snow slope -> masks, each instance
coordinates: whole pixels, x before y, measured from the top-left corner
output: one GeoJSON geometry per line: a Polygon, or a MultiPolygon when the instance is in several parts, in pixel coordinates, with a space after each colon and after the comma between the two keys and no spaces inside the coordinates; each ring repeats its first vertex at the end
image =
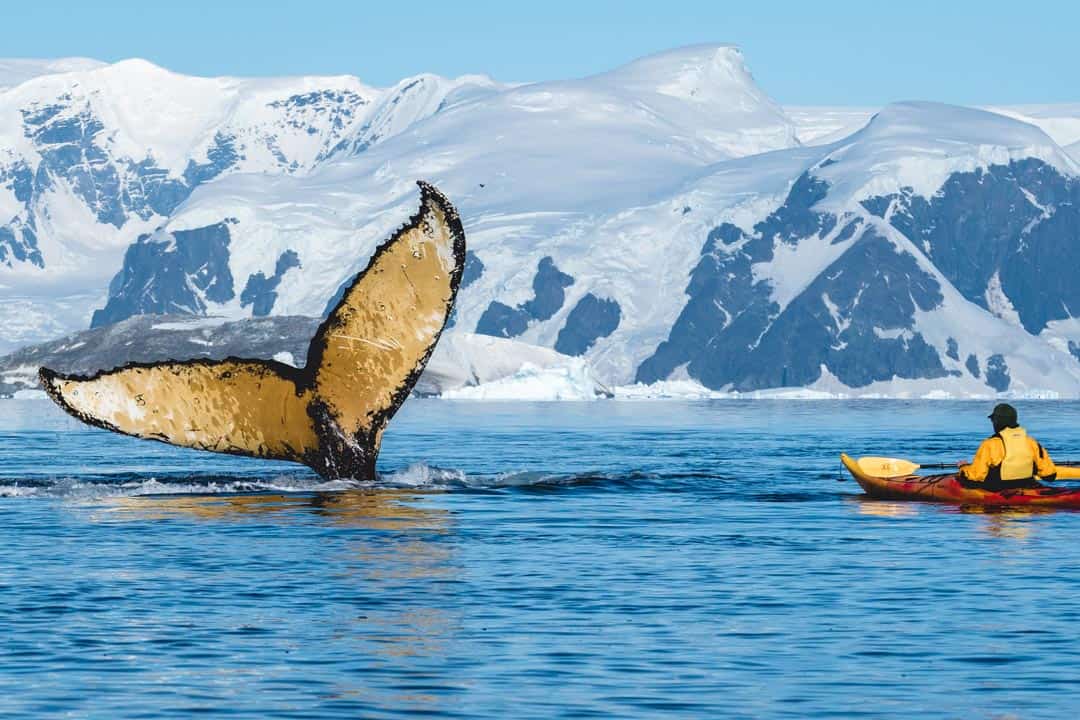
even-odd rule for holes
{"type": "Polygon", "coordinates": [[[56,59],[0,59],[0,90],[15,86],[33,78],[43,75],[89,70],[102,67],[105,63],[86,58],[73,57],[56,59]]]}
{"type": "Polygon", "coordinates": [[[686,291],[690,298],[665,341],[638,369],[636,380],[647,383],[686,374],[711,388],[744,391],[799,385],[835,394],[925,394],[936,389],[953,396],[1004,393],[1077,396],[1080,371],[1076,333],[1066,324],[1080,309],[1071,269],[1080,258],[1076,243],[1080,189],[1076,164],[1039,128],[988,112],[929,103],[900,103],[883,108],[864,128],[835,143],[817,148],[811,161],[792,151],[777,154],[791,159],[789,192],[768,214],[721,224],[711,233],[686,291]],[[1044,335],[1052,327],[1070,337],[1044,335]]]}
{"type": "MultiPolygon", "coordinates": [[[[229,275],[236,291],[230,301],[206,303],[210,312],[241,316],[251,313],[242,292],[252,278],[277,276],[278,260],[294,252],[301,267],[285,271],[275,288],[274,314],[320,313],[346,277],[362,268],[375,245],[414,210],[416,178],[431,179],[455,201],[466,222],[469,247],[485,268],[459,298],[457,326],[476,330],[494,298],[511,307],[527,302],[534,292],[537,272],[545,257],[558,257],[558,272],[578,278],[542,323],[531,323],[515,338],[553,348],[568,314],[590,293],[598,302],[619,295],[619,342],[607,345],[611,357],[597,358],[607,373],[632,364],[640,340],[655,343],[677,314],[682,299],[669,289],[682,286],[714,217],[686,209],[697,202],[690,184],[722,160],[795,144],[793,128],[780,109],[754,86],[737,50],[723,45],[685,49],[635,62],[612,72],[580,80],[522,86],[484,94],[454,105],[353,157],[336,157],[302,176],[267,180],[253,175],[233,175],[197,191],[159,234],[146,242],[167,247],[172,233],[205,228],[229,218],[229,275]]],[[[706,193],[745,193],[747,178],[732,176],[706,193]]],[[[156,280],[132,267],[133,288],[153,286],[156,280]]],[[[781,191],[788,178],[776,176],[774,192],[781,191]]],[[[177,304],[198,305],[205,298],[185,298],[177,304]]]]}
{"type": "Polygon", "coordinates": [[[110,278],[118,271],[125,251],[137,238],[156,229],[200,185],[236,171],[271,176],[304,173],[360,137],[369,146],[385,139],[441,108],[447,100],[464,101],[470,93],[499,87],[489,79],[473,76],[452,80],[423,75],[387,89],[375,89],[350,76],[247,79],[189,77],[134,59],[108,65],[86,60],[0,61],[0,288],[10,302],[0,304],[0,323],[11,329],[0,341],[0,349],[43,337],[20,322],[16,308],[30,306],[54,318],[67,330],[85,326],[95,305],[103,303],[110,278]],[[77,296],[82,310],[73,316],[63,310],[77,296]]]}
{"type": "MultiPolygon", "coordinates": [[[[295,188],[266,176],[303,175],[327,165],[311,185],[340,184],[365,172],[376,196],[353,183],[336,212],[353,213],[357,197],[375,213],[388,211],[378,196],[401,196],[418,176],[438,177],[442,168],[458,167],[458,178],[448,184],[458,198],[472,196],[481,224],[520,228],[519,242],[579,223],[597,209],[620,209],[652,200],[710,162],[796,144],[793,127],[780,108],[755,86],[736,48],[700,45],[646,58],[606,74],[575,81],[507,87],[479,75],[452,80],[423,74],[381,91],[350,77],[257,79],[187,77],[138,60],[37,76],[0,93],[0,284],[10,297],[39,307],[67,293],[100,297],[77,320],[84,325],[132,242],[161,226],[199,185],[237,173],[248,174],[233,187],[221,186],[213,195],[221,205],[237,198],[239,227],[258,233],[250,215],[265,212],[275,229],[267,238],[272,251],[281,236],[294,234],[291,210],[275,213],[295,188]],[[270,207],[256,209],[245,201],[248,190],[264,197],[270,207]],[[401,134],[409,135],[375,157],[362,157],[401,134]],[[440,122],[424,122],[437,113],[440,122]]],[[[334,289],[316,285],[298,298],[287,277],[278,294],[284,304],[276,311],[318,311],[334,289]]],[[[196,204],[169,224],[172,229],[200,227],[208,207],[196,204]]],[[[260,249],[237,269],[244,279],[256,265],[270,278],[277,253],[267,261],[260,249]]],[[[326,253],[336,272],[357,264],[355,243],[339,257],[326,253]]],[[[28,330],[2,339],[8,347],[35,339],[28,330]]],[[[160,313],[201,305],[163,302],[160,313]]],[[[312,202],[331,205],[320,190],[312,202]]],[[[12,316],[0,303],[0,322],[12,316]]],[[[387,215],[378,235],[395,222],[387,215]]],[[[308,234],[324,229],[317,218],[308,234]]]]}
{"type": "MultiPolygon", "coordinates": [[[[335,157],[307,174],[268,182],[252,175],[234,175],[200,189],[143,249],[168,248],[183,235],[216,228],[228,236],[227,278],[236,288],[233,298],[218,302],[202,294],[183,301],[238,318],[252,312],[250,289],[273,278],[273,297],[262,306],[268,313],[319,313],[344,279],[362,267],[375,244],[407,216],[415,203],[414,178],[433,179],[456,201],[465,220],[474,271],[459,298],[454,329],[507,337],[584,356],[605,385],[693,379],[713,389],[744,393],[775,387],[810,386],[822,392],[888,394],[887,387],[939,383],[951,395],[1009,393],[1072,395],[1080,391],[1080,366],[1064,337],[1049,345],[1041,330],[1080,311],[1067,277],[1051,279],[1034,262],[1050,251],[1063,258],[1078,204],[1068,199],[1080,191],[1076,163],[1039,128],[998,114],[932,103],[899,103],[880,110],[864,127],[834,143],[799,148],[782,117],[752,89],[723,85],[749,76],[717,69],[738,67],[735,51],[724,47],[679,51],[589,79],[493,91],[444,110],[354,157],[335,157]],[[703,134],[697,103],[719,105],[719,94],[700,91],[703,73],[732,93],[756,101],[703,134]],[[971,232],[986,236],[987,227],[965,225],[972,217],[1000,228],[985,256],[965,260],[971,232]],[[763,137],[788,148],[733,158],[731,137],[742,137],[751,148],[763,137]]],[[[167,286],[157,269],[125,266],[130,288],[159,300],[167,286]]],[[[120,291],[110,302],[115,310],[132,299],[120,291]]]]}
{"type": "Polygon", "coordinates": [[[890,105],[875,114],[864,128],[828,147],[825,167],[815,174],[831,184],[830,204],[847,203],[867,197],[892,193],[907,188],[924,197],[931,197],[952,174],[1026,158],[1037,158],[1065,173],[1077,173],[1077,165],[1050,137],[1037,128],[990,112],[935,103],[905,102],[890,105]]]}
{"type": "Polygon", "coordinates": [[[1080,141],[1079,141],[1070,145],[1065,148],[1066,152],[1068,152],[1077,163],[1080,163],[1080,141]]]}
{"type": "Polygon", "coordinates": [[[1064,146],[1080,142],[1080,102],[1071,103],[1006,106],[986,106],[983,108],[1037,126],[1058,143],[1064,146]]]}
{"type": "Polygon", "coordinates": [[[802,143],[809,145],[827,144],[848,136],[865,126],[879,108],[828,106],[784,106],[785,111],[795,125],[797,136],[802,143]]]}
{"type": "MultiPolygon", "coordinates": [[[[830,143],[843,138],[862,128],[880,108],[836,106],[785,106],[784,110],[795,124],[798,137],[802,143],[818,145],[830,143]]],[[[986,105],[979,108],[1034,125],[1044,132],[1060,146],[1069,146],[1080,142],[1080,102],[1036,105],[986,105]]]]}
{"type": "MultiPolygon", "coordinates": [[[[363,112],[296,156],[304,161],[260,171],[255,150],[236,153],[222,171],[191,189],[153,230],[128,246],[94,322],[108,323],[141,313],[181,312],[239,317],[321,313],[381,240],[416,209],[415,179],[432,180],[454,200],[466,222],[470,257],[447,345],[475,333],[513,340],[581,358],[604,386],[707,387],[709,393],[757,394],[797,388],[833,395],[1080,396],[1080,296],[1069,270],[1080,263],[1080,180],[1076,161],[1030,118],[1067,135],[1064,111],[1027,109],[1023,119],[975,109],[912,101],[890,105],[877,112],[800,109],[794,121],[755,85],[736,48],[714,45],[677,49],[584,79],[508,87],[475,76],[452,81],[424,75],[372,95],[363,112]]],[[[585,381],[567,365],[553,372],[525,370],[517,378],[476,394],[520,393],[525,387],[584,387],[585,381]]],[[[263,147],[238,131],[234,143],[263,147]]]]}

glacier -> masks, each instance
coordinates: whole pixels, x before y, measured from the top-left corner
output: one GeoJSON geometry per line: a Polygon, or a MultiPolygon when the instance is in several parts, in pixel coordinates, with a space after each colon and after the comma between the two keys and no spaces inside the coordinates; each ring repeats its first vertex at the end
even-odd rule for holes
{"type": "MultiPolygon", "coordinates": [[[[434,181],[454,199],[465,219],[470,251],[466,278],[445,344],[479,333],[580,359],[576,396],[810,397],[1079,397],[1080,382],[1080,304],[1068,277],[1080,238],[1080,105],[969,108],[922,102],[895,103],[882,108],[782,107],[756,85],[737,47],[705,44],[658,54],[588,78],[520,85],[475,75],[452,79],[423,74],[380,90],[353,78],[187,78],[140,61],[50,69],[45,65],[0,74],[0,224],[0,319],[7,328],[0,350],[149,314],[182,313],[251,322],[267,316],[319,316],[379,243],[408,213],[416,177],[434,181]],[[167,107],[171,125],[150,123],[146,108],[167,107]]],[[[474,397],[529,393],[552,397],[574,371],[564,363],[555,370],[503,366],[497,387],[465,392],[474,397]]]]}

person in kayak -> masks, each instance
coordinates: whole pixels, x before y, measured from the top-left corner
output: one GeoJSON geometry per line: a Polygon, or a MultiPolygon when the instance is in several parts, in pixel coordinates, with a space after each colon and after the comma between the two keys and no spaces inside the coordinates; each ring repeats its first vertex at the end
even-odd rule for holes
{"type": "Polygon", "coordinates": [[[960,462],[960,479],[967,487],[977,487],[992,491],[1014,488],[1040,487],[1039,478],[1051,481],[1056,479],[1056,467],[1046,450],[1018,424],[1018,413],[1012,405],[1002,403],[995,406],[989,418],[993,424],[994,434],[982,442],[971,464],[960,462]]]}

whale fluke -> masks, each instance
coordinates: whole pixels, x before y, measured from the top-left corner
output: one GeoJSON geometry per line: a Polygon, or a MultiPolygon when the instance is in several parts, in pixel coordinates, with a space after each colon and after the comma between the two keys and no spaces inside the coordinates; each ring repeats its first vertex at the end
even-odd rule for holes
{"type": "Polygon", "coordinates": [[[52,399],[70,414],[89,424],[125,434],[203,450],[301,462],[328,478],[373,478],[383,429],[409,394],[423,370],[452,310],[465,262],[465,240],[460,218],[448,200],[434,187],[422,182],[420,211],[376,250],[367,267],[358,274],[312,338],[303,370],[273,361],[228,358],[222,361],[196,360],[129,365],[88,376],[66,375],[41,367],[41,384],[52,399]]]}

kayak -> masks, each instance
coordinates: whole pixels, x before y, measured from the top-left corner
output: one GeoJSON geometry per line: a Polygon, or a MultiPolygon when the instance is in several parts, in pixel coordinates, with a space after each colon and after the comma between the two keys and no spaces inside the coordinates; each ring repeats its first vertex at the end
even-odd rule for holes
{"type": "MultiPolygon", "coordinates": [[[[856,460],[843,453],[841,459],[845,467],[868,495],[874,498],[896,500],[915,500],[989,506],[1027,506],[1080,508],[1080,487],[1043,487],[991,491],[968,487],[962,484],[955,473],[931,475],[899,474],[895,476],[879,477],[868,473],[856,460]]],[[[1073,479],[1077,474],[1075,470],[1062,468],[1058,476],[1062,479],[1073,479]]]]}

